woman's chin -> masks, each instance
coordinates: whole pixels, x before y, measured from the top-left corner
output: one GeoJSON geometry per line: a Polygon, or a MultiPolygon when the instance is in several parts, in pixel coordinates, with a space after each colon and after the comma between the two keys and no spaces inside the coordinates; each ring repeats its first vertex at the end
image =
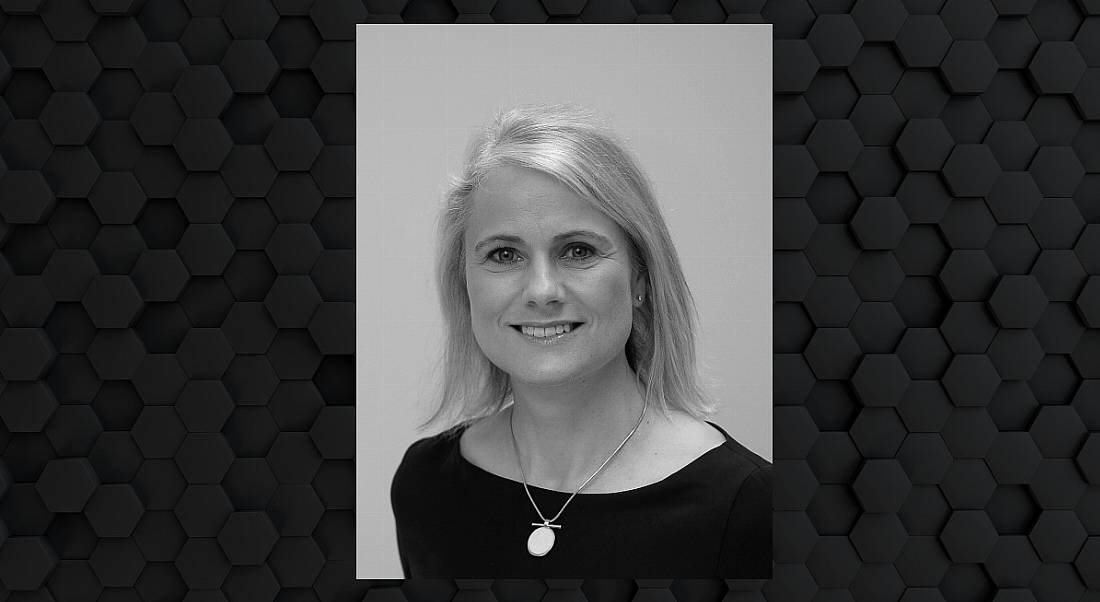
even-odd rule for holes
{"type": "Polygon", "coordinates": [[[544,369],[540,370],[516,370],[509,373],[511,382],[515,385],[543,388],[552,388],[564,386],[574,383],[583,376],[583,372],[573,369],[544,369]]]}

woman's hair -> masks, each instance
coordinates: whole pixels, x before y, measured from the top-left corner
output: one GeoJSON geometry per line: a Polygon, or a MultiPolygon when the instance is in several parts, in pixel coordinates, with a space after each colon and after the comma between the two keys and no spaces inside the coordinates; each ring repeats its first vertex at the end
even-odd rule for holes
{"type": "Polygon", "coordinates": [[[442,380],[435,409],[421,427],[440,421],[455,425],[497,412],[505,406],[511,392],[509,375],[490,362],[474,338],[465,273],[465,227],[472,208],[472,197],[483,179],[494,167],[509,165],[533,169],[554,177],[620,226],[629,240],[634,276],[644,273],[645,295],[642,305],[634,308],[632,330],[626,346],[626,359],[658,409],[680,409],[700,418],[712,412],[715,406],[700,382],[695,355],[696,311],[677,254],[648,180],[619,139],[594,114],[573,105],[522,105],[500,113],[469,143],[461,173],[451,179],[438,225],[437,285],[444,319],[445,340],[441,356],[442,380]]]}

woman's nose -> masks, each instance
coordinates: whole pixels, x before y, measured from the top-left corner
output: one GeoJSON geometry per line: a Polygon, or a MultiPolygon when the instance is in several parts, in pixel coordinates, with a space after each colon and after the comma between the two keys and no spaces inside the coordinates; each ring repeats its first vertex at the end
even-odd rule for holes
{"type": "Polygon", "coordinates": [[[562,301],[562,285],[560,280],[561,276],[552,260],[545,258],[536,258],[530,263],[525,283],[526,288],[525,294],[528,304],[535,305],[542,305],[562,301]]]}

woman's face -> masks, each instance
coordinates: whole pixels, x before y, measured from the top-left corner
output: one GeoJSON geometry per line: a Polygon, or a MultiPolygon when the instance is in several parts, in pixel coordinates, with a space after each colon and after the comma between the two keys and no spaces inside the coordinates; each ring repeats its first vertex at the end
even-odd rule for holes
{"type": "Polygon", "coordinates": [[[625,345],[630,334],[635,296],[644,293],[642,278],[633,279],[629,242],[619,226],[551,176],[522,167],[500,166],[489,172],[472,196],[472,210],[465,233],[466,279],[471,311],[473,333],[485,355],[516,382],[552,386],[596,375],[617,365],[619,359],[625,367],[625,345]]]}

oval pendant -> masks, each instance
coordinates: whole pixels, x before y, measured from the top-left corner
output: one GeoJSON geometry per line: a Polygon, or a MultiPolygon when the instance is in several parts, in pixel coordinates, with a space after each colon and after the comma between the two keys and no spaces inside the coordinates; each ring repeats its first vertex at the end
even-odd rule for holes
{"type": "Polygon", "coordinates": [[[543,556],[549,552],[555,541],[555,535],[552,529],[546,526],[540,526],[533,531],[528,540],[527,545],[530,554],[537,557],[543,556]]]}

